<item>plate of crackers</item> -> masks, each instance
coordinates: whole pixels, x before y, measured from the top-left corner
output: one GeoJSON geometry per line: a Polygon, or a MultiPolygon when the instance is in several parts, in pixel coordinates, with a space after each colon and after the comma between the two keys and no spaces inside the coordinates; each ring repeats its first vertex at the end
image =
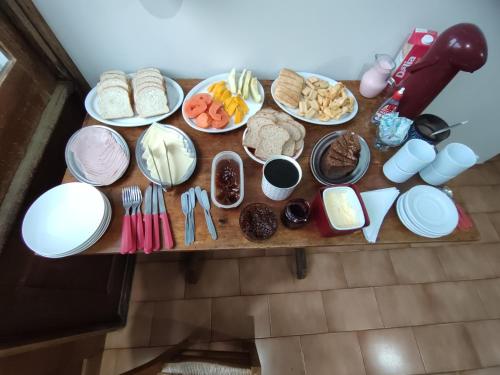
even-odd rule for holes
{"type": "Polygon", "coordinates": [[[269,108],[264,108],[257,112],[248,120],[247,127],[244,132],[242,141],[245,151],[251,159],[263,165],[269,157],[277,155],[284,155],[297,159],[301,155],[304,148],[304,140],[306,133],[304,126],[295,120],[289,114],[269,108]]]}
{"type": "Polygon", "coordinates": [[[324,125],[339,125],[347,122],[354,118],[358,111],[358,103],[351,91],[347,89],[343,83],[330,78],[315,73],[299,72],[284,68],[280,72],[278,77],[273,83],[271,87],[271,93],[274,100],[280,108],[292,116],[303,121],[315,124],[324,125]]]}

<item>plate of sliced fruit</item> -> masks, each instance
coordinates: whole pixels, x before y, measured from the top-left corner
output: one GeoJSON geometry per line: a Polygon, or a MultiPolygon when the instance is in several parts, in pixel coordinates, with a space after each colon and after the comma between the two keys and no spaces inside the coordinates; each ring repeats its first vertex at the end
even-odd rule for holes
{"type": "Polygon", "coordinates": [[[182,110],[183,118],[189,126],[199,131],[210,133],[220,133],[235,130],[245,125],[250,117],[262,108],[264,97],[264,89],[260,83],[250,70],[245,69],[239,73],[233,68],[230,73],[218,74],[199,83],[186,95],[182,110]]]}

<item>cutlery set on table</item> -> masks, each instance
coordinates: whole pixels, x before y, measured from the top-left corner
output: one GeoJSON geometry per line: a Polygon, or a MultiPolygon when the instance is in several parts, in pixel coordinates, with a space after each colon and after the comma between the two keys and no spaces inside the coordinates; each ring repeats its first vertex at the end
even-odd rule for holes
{"type": "Polygon", "coordinates": [[[172,249],[174,245],[170,222],[164,199],[163,193],[161,189],[158,185],[150,184],[147,188],[145,194],[143,207],[144,215],[141,214],[142,192],[138,186],[126,187],[122,189],[122,198],[125,214],[123,218],[121,244],[120,252],[123,254],[132,254],[142,249],[147,255],[154,251],[159,251],[161,248],[172,249]],[[163,246],[161,245],[160,236],[160,223],[163,240],[163,246]]]}
{"type": "Polygon", "coordinates": [[[204,210],[204,214],[208,230],[212,239],[217,240],[217,234],[215,226],[210,213],[210,203],[207,191],[197,186],[193,189],[192,187],[181,195],[181,204],[182,210],[185,216],[185,235],[184,239],[186,246],[195,242],[195,224],[194,211],[197,200],[204,210]]]}
{"type": "MultiPolygon", "coordinates": [[[[174,243],[170,221],[162,189],[159,185],[151,184],[146,189],[143,199],[141,190],[138,185],[122,188],[122,201],[125,212],[122,224],[122,231],[120,253],[125,254],[132,254],[142,249],[146,255],[164,249],[170,249],[174,248],[174,243]],[[143,208],[141,213],[141,204],[143,208]]],[[[203,209],[209,233],[213,240],[217,240],[217,233],[210,212],[210,204],[207,191],[198,186],[190,189],[181,195],[181,204],[182,210],[185,215],[185,244],[189,245],[195,242],[195,226],[194,211],[197,199],[203,209]]]]}

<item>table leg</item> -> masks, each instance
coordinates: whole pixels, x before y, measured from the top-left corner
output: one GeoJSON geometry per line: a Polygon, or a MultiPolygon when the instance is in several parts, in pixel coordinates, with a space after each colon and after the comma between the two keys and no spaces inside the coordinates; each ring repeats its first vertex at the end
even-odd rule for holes
{"type": "Polygon", "coordinates": [[[204,263],[204,254],[201,252],[191,252],[184,254],[183,261],[185,279],[186,283],[192,284],[196,284],[198,282],[204,263]]]}
{"type": "Polygon", "coordinates": [[[305,250],[304,248],[296,248],[295,251],[296,269],[296,273],[297,279],[303,279],[306,277],[307,273],[307,260],[305,250]]]}

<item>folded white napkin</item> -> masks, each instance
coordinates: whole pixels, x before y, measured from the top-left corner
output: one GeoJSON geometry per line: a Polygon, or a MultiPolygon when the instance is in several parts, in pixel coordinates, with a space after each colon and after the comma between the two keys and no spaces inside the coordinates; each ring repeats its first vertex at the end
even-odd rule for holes
{"type": "Polygon", "coordinates": [[[370,221],[370,225],[362,229],[367,242],[375,243],[384,218],[398,196],[400,192],[396,187],[390,187],[392,188],[387,188],[364,192],[361,193],[370,221]]]}

